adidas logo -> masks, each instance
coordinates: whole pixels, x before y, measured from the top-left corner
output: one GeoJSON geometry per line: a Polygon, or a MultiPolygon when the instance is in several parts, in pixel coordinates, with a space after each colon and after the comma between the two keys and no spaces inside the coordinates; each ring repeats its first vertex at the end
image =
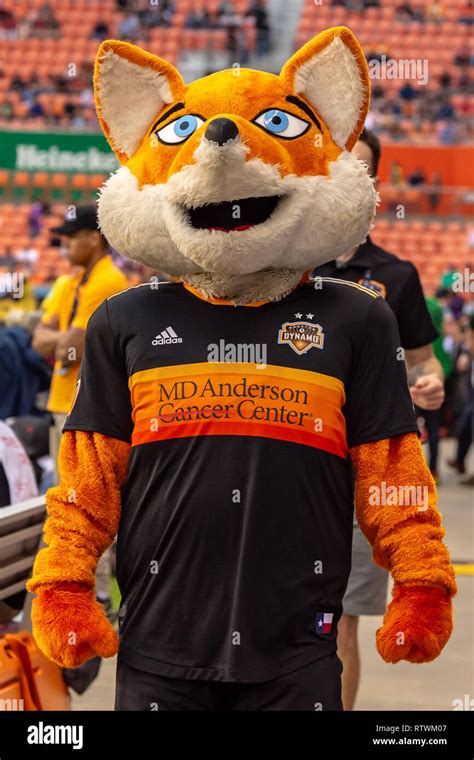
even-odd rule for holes
{"type": "Polygon", "coordinates": [[[170,344],[182,343],[183,339],[179,337],[170,325],[159,334],[155,338],[152,342],[152,345],[157,346],[161,345],[170,344]]]}

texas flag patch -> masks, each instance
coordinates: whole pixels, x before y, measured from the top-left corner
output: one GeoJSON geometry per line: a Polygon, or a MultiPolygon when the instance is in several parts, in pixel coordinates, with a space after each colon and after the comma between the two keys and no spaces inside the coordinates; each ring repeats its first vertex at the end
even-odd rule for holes
{"type": "Polygon", "coordinates": [[[327,634],[331,633],[333,617],[333,613],[316,613],[316,632],[319,634],[327,634]]]}

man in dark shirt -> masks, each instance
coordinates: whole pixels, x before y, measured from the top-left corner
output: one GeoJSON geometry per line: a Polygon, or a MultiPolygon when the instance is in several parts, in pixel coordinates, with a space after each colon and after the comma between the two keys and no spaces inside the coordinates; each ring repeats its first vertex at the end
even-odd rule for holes
{"type": "MultiPolygon", "coordinates": [[[[408,377],[411,397],[414,404],[424,410],[435,410],[440,408],[444,399],[444,374],[441,366],[435,357],[431,345],[438,335],[427,309],[417,270],[411,262],[403,260],[376,245],[369,236],[364,244],[342,256],[314,270],[314,277],[331,277],[360,284],[376,292],[384,298],[396,316],[408,377]]],[[[360,676],[360,661],[358,647],[358,620],[360,615],[382,615],[386,608],[388,574],[373,562],[370,546],[358,527],[354,526],[352,561],[352,568],[343,602],[343,613],[338,628],[338,653],[344,664],[342,681],[344,706],[346,710],[353,709],[360,676]]],[[[380,142],[374,132],[364,129],[353,150],[356,156],[367,164],[369,173],[376,178],[381,154],[380,142]]]]}

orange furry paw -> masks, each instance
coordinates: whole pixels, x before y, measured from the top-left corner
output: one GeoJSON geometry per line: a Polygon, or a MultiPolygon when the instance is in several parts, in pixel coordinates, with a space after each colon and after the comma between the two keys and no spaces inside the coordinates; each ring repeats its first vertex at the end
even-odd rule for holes
{"type": "Polygon", "coordinates": [[[60,586],[38,590],[37,597],[33,600],[32,609],[33,635],[40,649],[48,658],[62,667],[76,667],[95,656],[108,657],[114,656],[118,649],[118,638],[101,605],[97,602],[93,591],[78,584],[67,583],[60,586]]]}
{"type": "Polygon", "coordinates": [[[385,615],[383,625],[377,632],[376,637],[377,649],[385,662],[394,663],[404,660],[415,663],[431,662],[439,655],[449,638],[453,627],[453,619],[451,598],[444,589],[436,587],[407,587],[395,586],[392,600],[385,615]]]}

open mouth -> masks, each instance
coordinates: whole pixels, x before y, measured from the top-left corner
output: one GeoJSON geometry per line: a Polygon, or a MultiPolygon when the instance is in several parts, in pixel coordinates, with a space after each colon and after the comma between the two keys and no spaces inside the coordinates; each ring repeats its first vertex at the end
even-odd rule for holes
{"type": "Polygon", "coordinates": [[[282,196],[265,196],[263,197],[253,197],[231,201],[207,204],[196,208],[187,209],[189,219],[193,227],[197,229],[218,230],[228,232],[243,231],[266,221],[271,216],[282,196]]]}

